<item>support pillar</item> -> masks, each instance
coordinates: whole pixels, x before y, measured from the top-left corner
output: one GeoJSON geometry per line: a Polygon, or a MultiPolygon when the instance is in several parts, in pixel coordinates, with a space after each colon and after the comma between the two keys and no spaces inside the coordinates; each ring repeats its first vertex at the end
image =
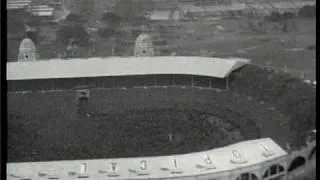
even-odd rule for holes
{"type": "Polygon", "coordinates": [[[194,77],[195,76],[191,75],[191,86],[194,87],[194,77]]]}
{"type": "Polygon", "coordinates": [[[15,81],[12,81],[12,88],[13,92],[17,91],[15,89],[15,81]]]}
{"type": "Polygon", "coordinates": [[[54,79],[52,79],[51,82],[51,90],[54,90],[54,79]]]}
{"type": "Polygon", "coordinates": [[[157,86],[157,75],[154,75],[154,86],[157,86]]]}
{"type": "Polygon", "coordinates": [[[90,95],[90,90],[87,88],[83,88],[85,89],[77,89],[76,92],[76,111],[77,115],[83,116],[88,114],[89,112],[88,106],[90,95]]]}
{"type": "Polygon", "coordinates": [[[115,88],[115,79],[116,78],[112,77],[112,87],[115,88]]]}
{"type": "Polygon", "coordinates": [[[226,80],[226,90],[229,90],[229,77],[227,77],[226,80]]]}
{"type": "Polygon", "coordinates": [[[173,73],[172,80],[172,86],[176,85],[175,84],[175,75],[173,73]]]}
{"type": "MultiPolygon", "coordinates": [[[[103,90],[105,88],[105,84],[104,83],[103,78],[101,78],[102,80],[102,84],[101,82],[102,85],[103,90]]],[[[100,82],[97,83],[100,84],[100,82]]]]}

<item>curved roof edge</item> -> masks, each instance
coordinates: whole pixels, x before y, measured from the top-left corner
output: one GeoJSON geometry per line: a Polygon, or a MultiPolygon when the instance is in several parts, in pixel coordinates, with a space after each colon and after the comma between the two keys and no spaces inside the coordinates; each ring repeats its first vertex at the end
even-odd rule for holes
{"type": "Polygon", "coordinates": [[[178,155],[149,157],[127,158],[107,159],[85,160],[37,162],[13,163],[7,163],[7,174],[26,177],[33,179],[38,178],[40,174],[46,173],[64,178],[72,172],[79,175],[86,175],[95,179],[99,176],[116,175],[115,179],[142,179],[197,176],[203,175],[222,174],[241,168],[242,169],[249,168],[267,162],[280,161],[288,155],[283,149],[270,138],[264,138],[262,139],[250,140],[207,151],[178,155]]]}
{"type": "Polygon", "coordinates": [[[160,74],[181,74],[205,76],[221,78],[225,78],[233,71],[251,62],[249,61],[251,60],[238,58],[213,58],[209,57],[183,56],[157,56],[155,57],[118,57],[98,58],[76,59],[60,59],[42,60],[30,62],[11,62],[7,63],[7,80],[21,80],[44,79],[69,78],[98,77],[114,76],[137,75],[160,74]]]}

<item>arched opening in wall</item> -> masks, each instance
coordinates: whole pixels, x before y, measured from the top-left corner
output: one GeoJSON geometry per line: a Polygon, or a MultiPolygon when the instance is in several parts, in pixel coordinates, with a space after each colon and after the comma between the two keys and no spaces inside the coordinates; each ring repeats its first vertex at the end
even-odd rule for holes
{"type": "Polygon", "coordinates": [[[309,160],[315,158],[316,156],[316,147],[314,147],[311,152],[308,158],[309,160]]]}
{"type": "Polygon", "coordinates": [[[85,86],[78,86],[74,87],[78,90],[76,90],[76,101],[77,114],[80,115],[85,115],[88,111],[88,107],[90,95],[90,93],[89,89],[85,88],[85,86]]]}
{"type": "Polygon", "coordinates": [[[18,61],[19,61],[23,60],[23,55],[18,55],[18,61]]]}
{"type": "Polygon", "coordinates": [[[88,103],[88,97],[80,97],[78,100],[78,106],[81,106],[87,103],[88,103]]]}
{"type": "Polygon", "coordinates": [[[290,172],[304,165],[305,165],[306,161],[307,160],[303,157],[299,156],[300,157],[296,157],[291,163],[288,169],[288,172],[290,172]]]}
{"type": "MultiPolygon", "coordinates": [[[[276,164],[271,166],[265,171],[265,172],[263,176],[263,179],[265,179],[271,176],[274,176],[272,177],[276,178],[279,177],[275,175],[283,173],[284,171],[284,167],[282,165],[276,164]]],[[[282,175],[278,175],[280,176],[282,175]]]]}
{"type": "Polygon", "coordinates": [[[258,180],[258,178],[255,174],[251,173],[244,173],[242,174],[235,179],[237,180],[258,180]]]}
{"type": "Polygon", "coordinates": [[[79,99],[78,97],[77,104],[77,114],[80,115],[85,115],[87,113],[87,109],[88,101],[89,101],[88,97],[80,97],[79,99]]]}

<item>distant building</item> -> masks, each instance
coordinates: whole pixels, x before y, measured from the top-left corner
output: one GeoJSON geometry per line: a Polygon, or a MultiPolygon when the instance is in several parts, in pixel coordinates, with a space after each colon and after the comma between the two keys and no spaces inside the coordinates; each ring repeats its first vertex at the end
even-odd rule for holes
{"type": "Polygon", "coordinates": [[[34,43],[31,39],[27,38],[24,38],[20,44],[18,56],[18,61],[35,61],[40,58],[37,52],[36,47],[34,43]]]}
{"type": "Polygon", "coordinates": [[[154,52],[152,39],[148,34],[144,33],[141,33],[136,40],[134,50],[134,56],[154,56],[154,52]]]}
{"type": "Polygon", "coordinates": [[[184,4],[192,4],[196,6],[217,6],[226,5],[230,5],[232,4],[232,0],[179,0],[179,3],[184,4]]]}
{"type": "Polygon", "coordinates": [[[16,9],[22,9],[27,7],[32,1],[30,0],[7,0],[7,10],[16,9]]]}
{"type": "Polygon", "coordinates": [[[179,4],[177,0],[152,0],[153,2],[153,7],[156,9],[161,11],[162,10],[166,10],[170,9],[174,7],[178,7],[179,4]]]}
{"type": "Polygon", "coordinates": [[[155,10],[150,13],[148,17],[149,19],[154,21],[169,20],[180,20],[184,18],[184,15],[183,11],[179,8],[170,8],[172,9],[162,10],[155,10]]]}
{"type": "Polygon", "coordinates": [[[50,7],[47,5],[31,5],[33,6],[29,6],[27,9],[27,11],[28,11],[32,14],[36,16],[53,16],[54,8],[50,7]]]}
{"type": "MultiPolygon", "coordinates": [[[[167,0],[156,0],[154,6],[155,12],[158,11],[168,11],[174,8],[178,8],[182,13],[184,19],[186,14],[188,14],[194,16],[199,16],[210,15],[219,14],[222,12],[232,11],[236,11],[245,9],[245,4],[240,1],[239,2],[234,0],[169,0],[170,4],[167,0]]],[[[155,17],[161,16],[156,14],[155,17]]],[[[180,19],[182,19],[181,16],[180,19]]],[[[152,18],[152,13],[151,16],[152,18]]]]}
{"type": "Polygon", "coordinates": [[[20,9],[24,9],[29,12],[33,15],[35,16],[46,17],[51,17],[55,16],[55,11],[61,11],[61,9],[64,9],[64,0],[52,0],[48,1],[36,0],[8,0],[7,3],[7,10],[20,9]]]}
{"type": "Polygon", "coordinates": [[[157,20],[155,21],[164,20],[169,20],[169,16],[170,12],[169,10],[156,10],[152,12],[148,15],[148,18],[151,20],[157,20]]]}
{"type": "Polygon", "coordinates": [[[289,12],[295,12],[300,8],[307,5],[315,5],[316,0],[153,0],[155,4],[155,9],[153,13],[151,13],[151,18],[158,19],[165,16],[166,10],[167,12],[174,7],[177,7],[182,10],[183,13],[194,16],[214,16],[218,15],[219,16],[231,11],[235,12],[238,11],[249,12],[253,11],[258,12],[263,15],[268,14],[273,11],[277,11],[282,12],[286,11],[289,12]]]}

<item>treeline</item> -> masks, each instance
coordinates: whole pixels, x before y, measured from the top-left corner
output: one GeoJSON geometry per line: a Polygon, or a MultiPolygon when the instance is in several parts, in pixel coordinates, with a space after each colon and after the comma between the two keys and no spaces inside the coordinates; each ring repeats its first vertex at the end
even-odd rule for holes
{"type": "Polygon", "coordinates": [[[301,8],[300,8],[297,14],[290,12],[282,12],[284,13],[276,12],[272,12],[270,15],[266,16],[265,17],[266,20],[273,21],[279,21],[291,19],[295,17],[308,18],[312,18],[316,17],[316,6],[307,5],[301,8]]]}

